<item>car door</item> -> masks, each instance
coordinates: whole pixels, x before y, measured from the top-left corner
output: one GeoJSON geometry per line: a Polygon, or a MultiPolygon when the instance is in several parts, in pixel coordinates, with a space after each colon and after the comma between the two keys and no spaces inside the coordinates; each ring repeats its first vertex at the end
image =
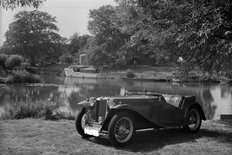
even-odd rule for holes
{"type": "MultiPolygon", "coordinates": [[[[130,106],[134,109],[140,114],[146,118],[150,120],[152,116],[154,108],[155,109],[156,109],[154,105],[155,105],[154,102],[154,97],[141,96],[139,97],[129,97],[121,99],[120,98],[120,102],[122,102],[122,104],[126,104],[130,106]]],[[[158,117],[158,114],[157,115],[158,117]]]]}
{"type": "Polygon", "coordinates": [[[176,126],[183,125],[184,121],[184,111],[180,108],[180,104],[182,101],[182,97],[180,96],[171,96],[171,95],[165,98],[166,97],[164,97],[161,104],[160,104],[159,108],[158,123],[163,126],[176,126]],[[175,99],[176,97],[176,101],[175,99]]]}
{"type": "Polygon", "coordinates": [[[150,120],[155,124],[159,123],[159,118],[160,108],[163,103],[163,101],[161,97],[163,96],[157,96],[157,98],[154,98],[153,103],[151,109],[151,115],[150,120]]]}

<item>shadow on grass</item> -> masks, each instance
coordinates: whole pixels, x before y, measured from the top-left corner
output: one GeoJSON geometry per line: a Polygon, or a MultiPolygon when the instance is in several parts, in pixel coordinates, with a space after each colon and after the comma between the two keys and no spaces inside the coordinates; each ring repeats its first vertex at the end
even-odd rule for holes
{"type": "MultiPolygon", "coordinates": [[[[119,149],[130,152],[135,152],[133,153],[140,152],[144,153],[149,152],[151,152],[162,148],[167,145],[169,145],[188,142],[196,142],[197,139],[205,137],[208,138],[215,138],[216,141],[224,143],[232,143],[232,134],[223,132],[213,131],[202,129],[197,133],[193,134],[184,132],[182,129],[165,129],[163,130],[158,130],[142,132],[136,132],[136,134],[133,143],[132,143],[128,146],[117,148],[119,149]]],[[[112,146],[108,139],[100,138],[92,138],[88,140],[98,144],[106,146],[112,146]]]]}

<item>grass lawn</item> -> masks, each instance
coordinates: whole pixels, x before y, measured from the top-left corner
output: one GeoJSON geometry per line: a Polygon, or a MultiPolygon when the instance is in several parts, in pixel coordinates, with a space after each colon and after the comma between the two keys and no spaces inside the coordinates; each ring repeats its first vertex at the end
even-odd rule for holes
{"type": "Polygon", "coordinates": [[[209,121],[203,122],[201,129],[198,133],[194,134],[185,133],[180,129],[172,129],[158,130],[146,132],[137,132],[134,141],[131,145],[121,148],[116,148],[111,145],[107,139],[96,139],[98,138],[82,139],[81,137],[76,131],[74,125],[74,121],[67,120],[51,121],[40,119],[23,119],[19,120],[10,120],[0,121],[0,154],[74,154],[101,154],[105,155],[122,154],[199,154],[205,155],[206,154],[232,154],[232,125],[230,124],[217,121],[209,121]]]}

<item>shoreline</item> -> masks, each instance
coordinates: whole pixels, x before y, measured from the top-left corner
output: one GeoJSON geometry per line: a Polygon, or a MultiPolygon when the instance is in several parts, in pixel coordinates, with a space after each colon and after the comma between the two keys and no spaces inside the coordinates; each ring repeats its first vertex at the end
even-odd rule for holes
{"type": "MultiPolygon", "coordinates": [[[[109,74],[111,76],[107,77],[103,77],[93,78],[96,79],[115,79],[128,80],[139,81],[156,82],[162,82],[179,83],[192,83],[190,82],[195,83],[221,83],[219,79],[217,80],[213,79],[215,80],[206,80],[208,81],[202,80],[191,80],[175,81],[170,80],[172,79],[165,78],[167,79],[163,78],[159,79],[147,78],[134,78],[120,77],[122,78],[113,77],[114,74],[111,75],[109,74]]],[[[18,84],[17,82],[15,83],[9,82],[5,82],[7,81],[6,79],[8,78],[4,78],[0,77],[0,84],[18,84]]],[[[87,78],[71,77],[68,78],[72,78],[87,79],[89,78],[87,78]]],[[[47,74],[45,75],[52,76],[57,76],[52,74],[47,74]]],[[[58,77],[66,77],[62,75],[61,75],[58,77]]],[[[230,84],[232,83],[232,82],[231,80],[230,82],[227,83],[230,84]]],[[[43,73],[42,75],[44,75],[43,73]]],[[[25,83],[27,83],[26,81],[25,83]]],[[[30,83],[29,81],[28,83],[30,83]]],[[[41,83],[40,81],[39,83],[41,83]]]]}
{"type": "MultiPolygon", "coordinates": [[[[162,66],[156,67],[148,66],[144,66],[140,65],[142,66],[138,66],[131,69],[134,73],[135,77],[131,78],[127,77],[127,69],[122,70],[112,69],[106,69],[100,73],[97,73],[97,75],[96,79],[118,79],[127,80],[142,81],[157,82],[161,82],[182,83],[186,83],[190,82],[197,83],[227,83],[231,84],[232,82],[232,81],[220,81],[220,77],[210,76],[206,76],[200,73],[195,72],[194,75],[190,76],[186,76],[182,74],[174,74],[174,67],[168,67],[162,66]]],[[[45,75],[56,76],[65,77],[64,70],[65,65],[53,65],[55,66],[37,67],[28,68],[30,69],[32,73],[34,73],[38,75],[45,75]]],[[[13,84],[9,82],[7,82],[6,76],[5,78],[0,76],[0,83],[3,84],[13,84]]],[[[76,77],[71,77],[74,78],[76,77]]]]}

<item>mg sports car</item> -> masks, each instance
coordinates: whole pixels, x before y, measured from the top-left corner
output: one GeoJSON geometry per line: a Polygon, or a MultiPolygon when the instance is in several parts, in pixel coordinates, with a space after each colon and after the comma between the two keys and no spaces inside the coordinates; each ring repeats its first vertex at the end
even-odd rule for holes
{"type": "Polygon", "coordinates": [[[133,141],[135,134],[136,130],[152,128],[158,129],[160,128],[181,127],[188,131],[193,133],[198,131],[200,129],[202,120],[207,120],[201,106],[196,100],[195,96],[184,96],[176,95],[160,94],[145,92],[129,92],[125,96],[113,97],[107,97],[91,98],[85,101],[80,102],[81,108],[77,113],[75,119],[75,123],[76,129],[81,136],[85,138],[92,137],[101,137],[99,136],[105,137],[107,136],[111,143],[116,146],[123,146],[128,144],[133,141]]]}

